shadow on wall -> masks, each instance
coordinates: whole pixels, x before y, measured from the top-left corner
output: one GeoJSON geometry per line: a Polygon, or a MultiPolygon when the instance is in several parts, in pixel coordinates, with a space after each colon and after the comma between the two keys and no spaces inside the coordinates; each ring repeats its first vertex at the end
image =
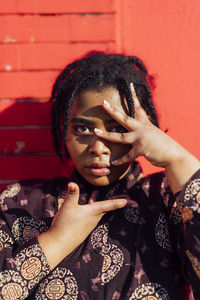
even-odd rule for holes
{"type": "Polygon", "coordinates": [[[46,100],[30,99],[7,100],[1,100],[0,103],[1,110],[0,115],[0,163],[1,167],[0,180],[0,188],[2,188],[5,184],[23,179],[42,178],[50,178],[70,175],[73,168],[71,161],[66,159],[63,163],[55,154],[51,133],[50,122],[50,116],[51,104],[46,100]]]}

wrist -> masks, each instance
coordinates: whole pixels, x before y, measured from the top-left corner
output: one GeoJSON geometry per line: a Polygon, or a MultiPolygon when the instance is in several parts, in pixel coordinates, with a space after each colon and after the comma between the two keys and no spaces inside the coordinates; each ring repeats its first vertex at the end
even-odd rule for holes
{"type": "Polygon", "coordinates": [[[175,193],[179,191],[180,191],[193,174],[200,168],[200,164],[199,160],[186,150],[183,147],[181,151],[174,154],[173,159],[170,159],[167,163],[165,168],[167,177],[171,188],[174,194],[175,193]]]}
{"type": "Polygon", "coordinates": [[[55,268],[70,252],[70,251],[66,246],[64,242],[63,244],[63,238],[62,241],[59,237],[59,235],[55,235],[53,231],[50,228],[50,230],[39,235],[38,238],[39,243],[45,255],[50,266],[51,270],[55,268]]]}

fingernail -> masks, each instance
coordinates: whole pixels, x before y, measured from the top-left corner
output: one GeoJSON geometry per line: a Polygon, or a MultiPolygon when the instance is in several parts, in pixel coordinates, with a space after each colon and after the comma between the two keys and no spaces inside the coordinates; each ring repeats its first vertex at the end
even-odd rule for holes
{"type": "Polygon", "coordinates": [[[90,204],[94,203],[94,200],[90,199],[88,202],[88,204],[90,204]]]}
{"type": "Polygon", "coordinates": [[[111,162],[113,165],[117,164],[118,162],[118,160],[115,160],[111,162]]]}
{"type": "Polygon", "coordinates": [[[138,208],[138,203],[136,201],[132,200],[129,200],[128,198],[127,205],[131,207],[138,208]]]}
{"type": "Polygon", "coordinates": [[[111,107],[111,105],[105,100],[104,99],[103,104],[107,107],[111,107]]]}
{"type": "Polygon", "coordinates": [[[94,132],[97,133],[103,133],[103,131],[97,128],[94,128],[94,132]]]}
{"type": "Polygon", "coordinates": [[[68,186],[68,191],[70,192],[74,192],[75,190],[75,186],[73,184],[69,183],[68,186]]]}
{"type": "Polygon", "coordinates": [[[134,93],[135,91],[135,90],[132,82],[131,81],[130,86],[131,89],[134,93]]]}

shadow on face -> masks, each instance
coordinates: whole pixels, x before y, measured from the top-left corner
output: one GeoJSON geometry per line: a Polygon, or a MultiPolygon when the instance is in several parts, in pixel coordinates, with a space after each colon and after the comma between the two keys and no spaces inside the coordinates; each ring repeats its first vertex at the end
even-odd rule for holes
{"type": "Polygon", "coordinates": [[[109,132],[117,132],[120,134],[124,129],[121,125],[114,120],[102,107],[103,100],[107,100],[112,105],[116,107],[120,110],[126,113],[128,112],[126,103],[124,97],[123,98],[115,88],[108,88],[99,92],[91,90],[83,91],[77,95],[72,106],[72,111],[70,116],[68,132],[66,138],[66,146],[76,168],[83,177],[89,182],[95,185],[106,185],[119,180],[125,176],[129,168],[129,164],[118,166],[112,166],[110,162],[122,156],[129,151],[130,145],[115,143],[101,139],[94,134],[94,128],[109,132]]]}

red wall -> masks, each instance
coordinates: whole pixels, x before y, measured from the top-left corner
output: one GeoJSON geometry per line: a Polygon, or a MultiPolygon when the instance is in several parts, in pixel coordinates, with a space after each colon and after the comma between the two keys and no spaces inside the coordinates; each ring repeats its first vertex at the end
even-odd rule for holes
{"type": "MultiPolygon", "coordinates": [[[[52,84],[58,73],[65,65],[91,50],[102,50],[137,55],[143,59],[151,73],[155,75],[157,88],[154,93],[154,101],[159,113],[162,129],[169,129],[168,133],[192,152],[199,157],[199,143],[198,137],[199,129],[199,78],[200,62],[199,58],[200,48],[200,0],[178,0],[174,1],[162,0],[103,0],[99,1],[87,0],[54,0],[6,0],[0,7],[0,164],[1,168],[0,179],[1,184],[18,179],[40,177],[53,177],[63,174],[67,163],[63,166],[55,155],[52,144],[50,132],[50,120],[49,116],[50,106],[47,102],[51,89],[52,84]]],[[[145,174],[156,170],[144,163],[145,174]]]]}

